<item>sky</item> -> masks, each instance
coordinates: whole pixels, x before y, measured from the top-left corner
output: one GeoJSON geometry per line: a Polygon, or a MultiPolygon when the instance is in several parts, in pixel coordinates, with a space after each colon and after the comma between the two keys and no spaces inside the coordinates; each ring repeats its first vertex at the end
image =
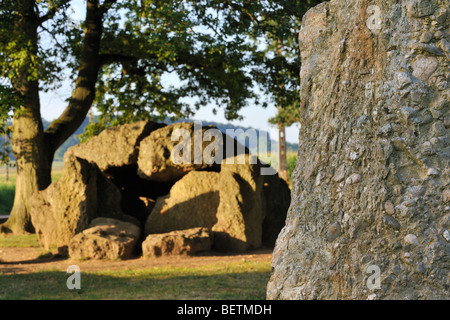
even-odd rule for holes
{"type": "MultiPolygon", "coordinates": [[[[229,121],[225,119],[223,109],[216,106],[217,114],[212,113],[214,106],[210,106],[204,107],[198,111],[192,120],[201,120],[222,123],[230,123],[234,125],[238,125],[244,127],[251,127],[255,129],[264,130],[270,133],[272,139],[278,140],[278,134],[275,126],[268,123],[268,120],[276,115],[277,111],[275,105],[270,105],[266,108],[249,104],[250,105],[240,110],[240,114],[244,119],[240,121],[229,121]]],[[[50,92],[41,94],[41,114],[44,119],[50,121],[58,117],[63,111],[67,104],[65,100],[70,97],[72,88],[64,84],[63,87],[57,91],[50,92]]],[[[84,20],[85,14],[85,5],[83,0],[76,0],[71,3],[71,11],[69,11],[74,20],[74,22],[84,20]]],[[[286,141],[292,143],[298,143],[299,125],[295,124],[286,129],[286,141]]]]}

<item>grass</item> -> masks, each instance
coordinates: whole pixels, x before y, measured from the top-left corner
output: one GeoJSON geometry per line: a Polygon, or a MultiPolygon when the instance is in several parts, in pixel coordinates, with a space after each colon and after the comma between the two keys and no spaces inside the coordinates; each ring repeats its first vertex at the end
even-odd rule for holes
{"type": "MultiPolygon", "coordinates": [[[[9,172],[8,181],[6,181],[6,168],[1,166],[0,171],[0,215],[9,215],[13,205],[14,199],[15,190],[16,172],[16,168],[9,168],[9,172]]],[[[52,172],[52,182],[59,180],[61,176],[62,172],[62,162],[54,162],[52,172]]]]}
{"type": "MultiPolygon", "coordinates": [[[[135,270],[130,268],[117,270],[107,270],[84,272],[81,268],[81,290],[69,290],[65,284],[70,274],[53,269],[31,273],[8,274],[0,272],[0,300],[18,299],[35,300],[85,299],[89,300],[110,299],[119,300],[123,299],[132,300],[148,299],[163,300],[190,300],[194,299],[205,300],[211,299],[218,300],[265,300],[266,285],[270,276],[270,261],[259,262],[243,260],[238,262],[222,263],[218,262],[211,264],[192,267],[177,267],[169,266],[135,270]]],[[[34,234],[24,236],[14,236],[0,237],[0,247],[34,247],[38,246],[37,238],[34,234]]],[[[108,264],[105,260],[105,269],[108,264]]]]}
{"type": "Polygon", "coordinates": [[[0,300],[14,299],[37,300],[83,299],[92,300],[107,299],[120,300],[124,299],[131,300],[196,300],[231,300],[264,300],[266,285],[269,279],[270,267],[269,263],[246,262],[216,264],[193,267],[163,267],[135,270],[130,269],[95,272],[81,272],[81,290],[69,290],[66,285],[69,274],[55,270],[42,271],[37,273],[0,275],[0,300]]]}
{"type": "Polygon", "coordinates": [[[29,235],[18,235],[0,234],[0,248],[3,247],[14,247],[18,248],[31,247],[39,247],[39,243],[38,240],[37,235],[33,234],[29,235]]]}

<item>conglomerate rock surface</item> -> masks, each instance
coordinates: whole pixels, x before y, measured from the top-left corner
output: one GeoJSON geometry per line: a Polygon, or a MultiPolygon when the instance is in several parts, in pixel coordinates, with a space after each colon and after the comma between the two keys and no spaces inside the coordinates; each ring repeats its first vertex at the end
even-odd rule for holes
{"type": "Polygon", "coordinates": [[[450,210],[449,161],[450,157],[449,70],[450,41],[449,26],[449,0],[373,0],[333,0],[314,7],[304,16],[299,37],[302,63],[300,76],[302,113],[298,159],[293,179],[292,200],[285,226],[278,237],[272,262],[273,269],[267,290],[268,299],[448,299],[450,295],[450,210]]]}

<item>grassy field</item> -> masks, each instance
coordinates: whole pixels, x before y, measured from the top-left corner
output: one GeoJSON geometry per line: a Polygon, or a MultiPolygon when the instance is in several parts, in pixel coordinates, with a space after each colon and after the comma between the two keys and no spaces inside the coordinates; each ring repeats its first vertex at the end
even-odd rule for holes
{"type": "MultiPolygon", "coordinates": [[[[16,167],[9,168],[8,181],[6,181],[7,174],[6,173],[6,167],[2,166],[4,167],[0,167],[0,215],[9,215],[11,209],[14,201],[15,186],[16,176],[16,167]]],[[[56,181],[61,177],[62,171],[62,162],[56,162],[53,164],[52,177],[52,181],[56,181]]]]}
{"type": "Polygon", "coordinates": [[[36,234],[31,234],[33,235],[7,235],[9,236],[0,235],[0,248],[30,248],[39,247],[39,244],[38,239],[36,234]]]}
{"type": "MultiPolygon", "coordinates": [[[[67,290],[66,282],[69,275],[65,272],[55,269],[42,270],[29,273],[21,273],[3,272],[0,268],[0,300],[17,299],[37,300],[82,299],[96,300],[101,299],[111,299],[118,300],[123,299],[134,300],[145,299],[168,300],[190,300],[197,299],[206,300],[210,299],[219,300],[261,300],[265,299],[266,286],[270,276],[270,261],[249,261],[245,260],[226,263],[221,263],[219,257],[217,263],[188,267],[179,267],[169,266],[139,269],[127,268],[115,270],[108,270],[108,261],[102,261],[104,268],[100,271],[93,271],[81,272],[81,290],[67,290]]],[[[37,246],[37,238],[33,235],[17,237],[17,236],[0,237],[0,249],[16,245],[22,246],[37,246]]]]}
{"type": "Polygon", "coordinates": [[[162,267],[136,270],[130,269],[95,272],[81,272],[81,290],[68,290],[66,284],[68,274],[57,270],[40,271],[35,273],[0,275],[0,300],[15,299],[37,300],[82,299],[96,300],[101,299],[112,299],[116,300],[125,299],[137,300],[142,299],[154,299],[158,300],[171,299],[188,300],[195,299],[206,300],[210,299],[217,300],[235,299],[240,300],[265,300],[265,290],[269,277],[270,265],[247,261],[247,263],[239,263],[217,264],[195,267],[162,267]]]}

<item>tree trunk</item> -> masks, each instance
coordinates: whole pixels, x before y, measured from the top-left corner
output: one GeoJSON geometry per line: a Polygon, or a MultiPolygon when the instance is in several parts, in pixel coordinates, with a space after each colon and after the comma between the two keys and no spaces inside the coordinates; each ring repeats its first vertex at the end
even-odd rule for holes
{"type": "Polygon", "coordinates": [[[39,113],[36,113],[36,107],[32,105],[21,109],[20,115],[15,117],[13,123],[12,148],[16,159],[17,171],[15,196],[13,208],[10,214],[10,218],[2,226],[2,231],[11,232],[15,234],[20,234],[34,231],[31,222],[29,201],[34,192],[44,189],[51,183],[51,166],[53,158],[53,152],[50,153],[45,142],[41,119],[39,113]]]}
{"type": "Polygon", "coordinates": [[[21,107],[15,110],[13,120],[12,149],[16,159],[17,171],[15,199],[9,220],[1,226],[1,231],[11,231],[18,234],[33,231],[29,211],[29,199],[36,190],[46,188],[51,182],[50,172],[52,159],[45,145],[44,133],[40,114],[39,87],[38,79],[33,74],[34,65],[32,57],[37,55],[38,47],[38,41],[37,30],[38,24],[32,1],[20,0],[16,4],[18,13],[20,17],[17,21],[15,30],[21,49],[25,48],[28,52],[27,61],[22,64],[17,71],[17,76],[13,83],[14,88],[21,94],[21,107]]]}
{"type": "MultiPolygon", "coordinates": [[[[12,142],[13,150],[17,163],[17,172],[15,198],[12,211],[9,218],[0,228],[0,232],[11,232],[18,234],[30,232],[34,229],[31,222],[29,201],[35,192],[47,188],[51,182],[51,167],[55,151],[66,140],[71,136],[84,120],[95,98],[95,85],[97,81],[100,64],[99,52],[104,10],[99,5],[97,0],[89,0],[87,6],[84,40],[80,61],[78,78],[68,106],[60,117],[53,122],[44,133],[40,112],[39,91],[38,79],[33,79],[31,73],[35,67],[31,61],[19,69],[17,78],[13,84],[16,90],[21,93],[22,107],[17,109],[14,114],[12,142]]],[[[34,11],[34,1],[24,0],[17,0],[17,7],[20,17],[17,23],[16,30],[18,37],[24,39],[23,44],[28,46],[30,55],[37,55],[38,47],[38,40],[37,31],[40,19],[34,11]]]]}

